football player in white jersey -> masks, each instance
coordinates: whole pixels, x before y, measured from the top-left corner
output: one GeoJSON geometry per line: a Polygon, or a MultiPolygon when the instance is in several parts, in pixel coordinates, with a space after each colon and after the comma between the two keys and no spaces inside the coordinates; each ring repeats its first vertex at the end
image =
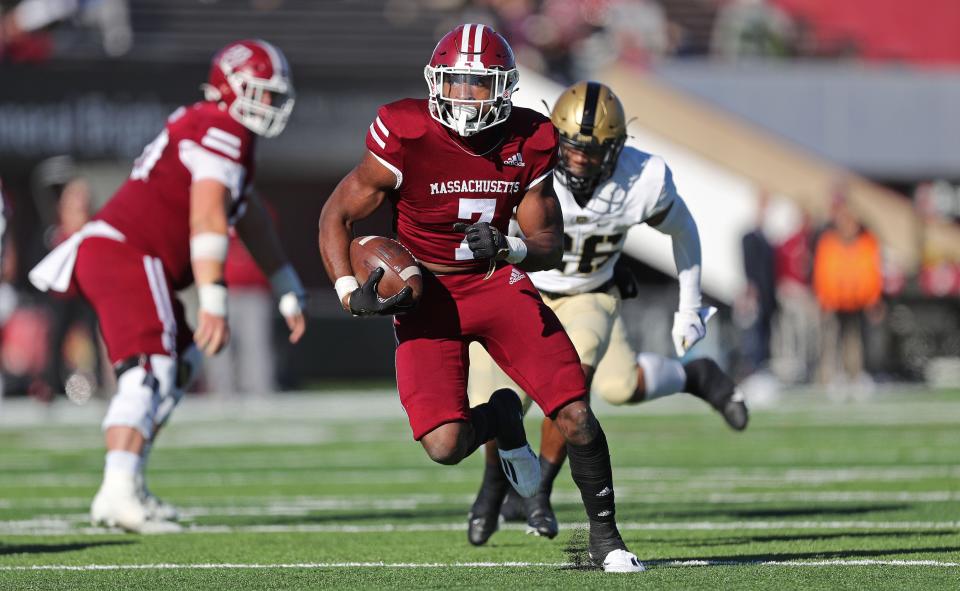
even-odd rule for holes
{"type": "MultiPolygon", "coordinates": [[[[596,82],[580,82],[563,91],[550,116],[560,135],[560,157],[555,173],[555,186],[564,219],[564,255],[560,268],[530,273],[531,280],[564,325],[579,354],[591,391],[613,404],[636,404],[680,392],[690,393],[712,405],[735,431],[746,428],[748,411],[734,383],[712,359],[703,358],[685,362],[649,353],[636,354],[629,344],[620,311],[621,297],[630,297],[615,279],[614,269],[623,248],[628,228],[644,222],[671,237],[681,293],[671,335],[679,358],[706,335],[706,323],[716,308],[703,307],[700,286],[701,251],[697,226],[682,198],[677,194],[670,169],[661,158],[624,145],[627,136],[625,115],[620,101],[607,86],[596,82]]],[[[516,500],[529,525],[528,533],[554,538],[559,530],[550,502],[551,487],[566,457],[564,441],[549,418],[543,422],[540,456],[542,480],[537,496],[516,500]]],[[[475,545],[483,545],[496,530],[503,500],[508,488],[494,452],[488,451],[483,484],[468,518],[468,540],[475,545]]],[[[471,405],[484,403],[494,391],[504,387],[522,392],[475,343],[470,348],[469,394],[471,405]]],[[[509,503],[503,505],[504,513],[510,513],[509,503]]]]}

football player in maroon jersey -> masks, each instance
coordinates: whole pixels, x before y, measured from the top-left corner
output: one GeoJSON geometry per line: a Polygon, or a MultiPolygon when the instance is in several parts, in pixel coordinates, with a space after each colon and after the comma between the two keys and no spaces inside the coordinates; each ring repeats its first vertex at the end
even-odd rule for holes
{"type": "Polygon", "coordinates": [[[510,104],[519,77],[511,48],[501,36],[485,25],[459,25],[440,40],[424,72],[429,90],[428,99],[405,99],[382,106],[366,134],[367,153],[331,194],[320,216],[320,250],[343,307],[355,315],[394,314],[398,392],[416,438],[434,462],[456,464],[488,440],[496,440],[504,471],[519,495],[533,496],[540,480],[539,461],[525,440],[518,394],[506,389],[495,392],[488,403],[469,409],[466,391],[469,343],[480,342],[497,362],[556,422],[567,443],[573,477],[580,490],[590,524],[590,555],[608,571],[637,572],[644,568],[622,541],[614,518],[614,493],[608,447],[603,431],[585,400],[586,388],[579,358],[556,316],[543,302],[526,273],[555,266],[562,256],[562,218],[551,180],[558,150],[557,132],[545,116],[510,104]],[[374,271],[362,287],[354,276],[348,253],[353,223],[372,214],[387,199],[393,204],[398,237],[423,266],[424,291],[415,308],[408,287],[384,301],[374,289],[383,272],[374,271]],[[514,208],[524,238],[506,237],[507,226],[514,208]]]}
{"type": "Polygon", "coordinates": [[[149,493],[143,478],[143,469],[157,433],[181,398],[191,375],[196,373],[202,353],[215,355],[229,340],[223,267],[228,247],[227,227],[233,226],[271,282],[290,330],[290,342],[297,342],[305,331],[303,286],[283,252],[261,200],[253,193],[255,136],[272,137],[282,132],[293,106],[293,90],[288,63],[280,50],[262,40],[232,42],[214,57],[203,101],[175,110],[156,139],[146,146],[126,181],[91,222],[60,245],[30,272],[30,279],[39,289],[63,292],[74,289],[88,299],[96,311],[108,352],[117,374],[117,389],[103,422],[107,449],[104,479],[91,507],[91,520],[131,531],[170,530],[176,511],[149,493]],[[195,282],[199,293],[198,327],[194,332],[185,324],[183,305],[173,294],[195,282]]]}

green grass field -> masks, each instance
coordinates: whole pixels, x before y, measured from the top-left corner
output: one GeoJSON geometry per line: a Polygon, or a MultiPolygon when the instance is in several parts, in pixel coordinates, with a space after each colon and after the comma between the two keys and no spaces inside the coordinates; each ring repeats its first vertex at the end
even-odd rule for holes
{"type": "MultiPolygon", "coordinates": [[[[736,435],[698,401],[678,397],[631,409],[598,408],[612,447],[620,524],[625,540],[649,569],[637,575],[606,574],[586,565],[584,516],[568,471],[559,478],[555,500],[562,531],[553,542],[525,535],[522,526],[507,525],[482,549],[467,545],[465,517],[480,476],[481,458],[475,455],[456,468],[433,465],[410,436],[397,400],[387,392],[288,396],[267,402],[230,404],[188,399],[155,450],[150,476],[152,489],[183,509],[185,532],[137,536],[90,527],[85,514],[98,484],[102,461],[98,404],[78,408],[63,402],[46,411],[22,402],[5,402],[0,419],[0,589],[314,589],[318,588],[633,589],[960,589],[960,393],[883,394],[868,403],[831,404],[815,394],[797,394],[773,409],[755,411],[749,431],[736,435]]],[[[538,432],[536,418],[529,419],[529,432],[538,432]]]]}

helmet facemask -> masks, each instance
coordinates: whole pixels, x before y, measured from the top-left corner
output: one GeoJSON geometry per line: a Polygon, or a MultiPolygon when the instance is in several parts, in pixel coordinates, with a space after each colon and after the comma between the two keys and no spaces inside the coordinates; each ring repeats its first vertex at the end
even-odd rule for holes
{"type": "Polygon", "coordinates": [[[512,107],[511,96],[518,81],[518,73],[516,69],[505,70],[494,68],[474,67],[467,63],[462,66],[425,67],[424,74],[429,90],[430,116],[445,126],[457,132],[460,136],[468,137],[508,119],[512,107]]]}
{"type": "Polygon", "coordinates": [[[596,138],[591,137],[589,141],[584,141],[561,134],[559,156],[557,168],[561,183],[571,191],[578,201],[586,202],[591,197],[594,190],[603,182],[610,178],[616,166],[618,158],[626,140],[625,136],[611,138],[599,143],[596,138]],[[575,165],[570,162],[570,148],[586,155],[586,163],[575,165]]]}
{"type": "Polygon", "coordinates": [[[247,128],[259,135],[269,138],[277,136],[284,130],[295,102],[293,87],[286,78],[279,76],[268,79],[259,78],[241,70],[228,75],[227,80],[236,98],[230,106],[229,111],[231,115],[247,128]]]}

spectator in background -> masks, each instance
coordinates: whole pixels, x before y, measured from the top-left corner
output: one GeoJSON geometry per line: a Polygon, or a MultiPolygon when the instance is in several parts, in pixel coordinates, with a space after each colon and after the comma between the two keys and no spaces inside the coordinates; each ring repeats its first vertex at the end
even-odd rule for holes
{"type": "Polygon", "coordinates": [[[739,373],[742,377],[767,369],[770,358],[771,328],[772,320],[777,308],[775,284],[775,259],[774,250],[764,233],[763,228],[769,198],[765,191],[761,191],[758,196],[756,219],[754,228],[741,239],[746,288],[745,292],[736,304],[735,317],[742,331],[741,349],[742,357],[739,373]]]}
{"type": "Polygon", "coordinates": [[[130,23],[128,0],[21,0],[14,8],[0,15],[0,56],[11,61],[45,61],[53,51],[52,41],[43,34],[44,29],[71,18],[79,25],[99,29],[104,51],[108,56],[114,57],[126,54],[132,45],[132,29],[130,23]]]}
{"type": "Polygon", "coordinates": [[[746,58],[779,58],[788,57],[794,54],[796,32],[792,21],[788,15],[776,6],[764,0],[726,0],[721,3],[714,24],[711,39],[711,54],[722,59],[731,60],[746,58]]]}
{"type": "Polygon", "coordinates": [[[224,272],[225,283],[228,287],[228,308],[231,312],[228,320],[231,337],[230,341],[219,355],[209,358],[204,365],[204,374],[208,391],[217,396],[227,396],[239,393],[258,396],[273,392],[276,388],[273,329],[274,317],[274,303],[269,281],[257,265],[252,256],[231,227],[229,233],[230,239],[224,272]]]}
{"type": "Polygon", "coordinates": [[[809,214],[801,211],[801,220],[798,229],[775,247],[776,273],[776,289],[779,311],[774,327],[772,351],[775,373],[783,380],[796,383],[809,381],[817,355],[818,343],[819,309],[811,288],[811,278],[813,254],[813,237],[809,214]]]}
{"type": "Polygon", "coordinates": [[[846,185],[840,184],[836,188],[832,206],[831,223],[820,236],[815,249],[813,268],[813,289],[822,310],[822,336],[819,377],[821,383],[831,385],[851,384],[869,386],[871,380],[864,370],[864,313],[877,314],[882,308],[881,298],[883,286],[882,263],[879,243],[875,236],[862,226],[847,202],[846,185]],[[842,381],[837,374],[842,370],[842,381]]]}
{"type": "Polygon", "coordinates": [[[933,248],[927,237],[927,228],[935,222],[950,222],[954,202],[956,198],[956,192],[949,182],[940,181],[923,183],[916,187],[914,194],[914,206],[920,222],[919,232],[921,243],[920,248],[922,260],[918,280],[923,295],[935,297],[955,297],[960,295],[960,264],[951,261],[945,252],[939,252],[933,248]]]}
{"type": "MultiPolygon", "coordinates": [[[[9,282],[12,277],[12,265],[8,250],[9,238],[7,233],[10,215],[10,208],[3,190],[2,180],[0,182],[0,331],[16,306],[16,294],[9,282]]],[[[4,392],[4,382],[2,373],[0,373],[0,400],[2,400],[4,392]]]]}
{"type": "MultiPolygon", "coordinates": [[[[85,401],[99,386],[98,374],[101,362],[96,316],[87,302],[76,293],[66,294],[46,294],[45,303],[50,315],[50,328],[48,334],[48,357],[45,372],[45,381],[52,394],[66,392],[75,400],[85,401]]],[[[84,178],[76,177],[65,184],[55,204],[56,220],[44,233],[44,245],[47,251],[52,250],[81,229],[91,219],[93,197],[90,186],[84,178]]]]}

